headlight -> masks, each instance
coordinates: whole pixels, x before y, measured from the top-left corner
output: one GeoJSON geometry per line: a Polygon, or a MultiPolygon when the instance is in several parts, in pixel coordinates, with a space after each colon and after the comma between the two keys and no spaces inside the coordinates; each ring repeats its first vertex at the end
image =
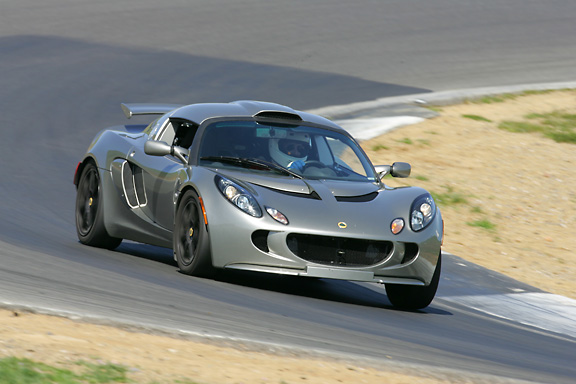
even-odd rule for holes
{"type": "Polygon", "coordinates": [[[433,219],[436,213],[436,207],[435,203],[433,199],[429,194],[419,196],[412,205],[411,210],[411,226],[414,231],[419,231],[425,228],[433,219]]]}
{"type": "Polygon", "coordinates": [[[216,175],[215,181],[218,188],[225,198],[237,207],[246,213],[254,217],[262,217],[262,212],[255,198],[245,189],[232,181],[216,175]]]}

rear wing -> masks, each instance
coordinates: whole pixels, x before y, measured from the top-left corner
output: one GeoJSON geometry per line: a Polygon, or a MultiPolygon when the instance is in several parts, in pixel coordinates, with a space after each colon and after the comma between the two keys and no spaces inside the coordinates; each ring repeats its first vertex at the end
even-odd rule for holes
{"type": "Polygon", "coordinates": [[[178,104],[165,104],[143,103],[132,103],[128,104],[122,103],[121,107],[125,115],[129,119],[135,115],[162,115],[172,111],[183,106],[178,104]]]}

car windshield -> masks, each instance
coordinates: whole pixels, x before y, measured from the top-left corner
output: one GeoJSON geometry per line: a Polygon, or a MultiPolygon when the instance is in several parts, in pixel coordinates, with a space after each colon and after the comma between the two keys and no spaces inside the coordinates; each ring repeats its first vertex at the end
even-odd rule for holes
{"type": "Polygon", "coordinates": [[[333,130],[301,125],[276,125],[251,121],[220,121],[208,125],[204,132],[199,153],[199,165],[222,168],[240,168],[250,172],[268,172],[312,179],[327,179],[374,182],[376,179],[370,162],[355,142],[346,135],[333,130]],[[280,172],[283,168],[287,172],[280,172]]]}

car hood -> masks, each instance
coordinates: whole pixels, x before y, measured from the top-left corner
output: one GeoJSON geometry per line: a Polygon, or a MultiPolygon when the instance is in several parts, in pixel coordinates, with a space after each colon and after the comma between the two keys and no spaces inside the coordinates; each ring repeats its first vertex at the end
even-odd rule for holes
{"type": "Polygon", "coordinates": [[[224,172],[220,172],[221,174],[235,179],[241,181],[281,192],[285,192],[297,194],[309,195],[323,191],[329,190],[333,196],[338,197],[348,198],[364,196],[377,192],[380,188],[379,184],[367,182],[360,182],[333,180],[323,180],[301,179],[293,177],[288,177],[280,175],[264,175],[232,171],[227,170],[224,172]]]}
{"type": "Polygon", "coordinates": [[[227,169],[216,169],[216,173],[236,181],[251,191],[263,206],[272,207],[283,213],[290,223],[288,228],[266,215],[263,216],[263,227],[275,228],[280,231],[287,230],[293,233],[302,233],[329,236],[336,236],[375,239],[391,236],[398,241],[410,241],[411,231],[405,230],[395,236],[390,231],[390,224],[394,219],[403,218],[408,224],[411,205],[416,198],[428,192],[418,187],[410,187],[390,188],[367,182],[300,179],[280,175],[252,173],[227,169]],[[339,227],[342,223],[346,228],[339,227]]]}

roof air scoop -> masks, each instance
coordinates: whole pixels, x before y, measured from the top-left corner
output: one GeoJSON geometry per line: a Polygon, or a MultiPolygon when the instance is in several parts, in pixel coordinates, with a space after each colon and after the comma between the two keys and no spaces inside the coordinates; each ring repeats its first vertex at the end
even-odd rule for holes
{"type": "Polygon", "coordinates": [[[256,118],[277,119],[281,120],[298,121],[302,121],[302,119],[299,115],[292,113],[280,111],[262,111],[253,116],[256,118]]]}

